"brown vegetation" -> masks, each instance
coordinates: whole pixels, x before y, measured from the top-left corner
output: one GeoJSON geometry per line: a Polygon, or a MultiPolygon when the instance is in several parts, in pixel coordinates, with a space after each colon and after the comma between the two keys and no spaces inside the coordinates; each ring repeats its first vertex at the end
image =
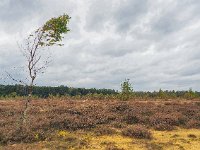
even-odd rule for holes
{"type": "Polygon", "coordinates": [[[141,125],[134,125],[133,127],[129,127],[124,129],[122,132],[123,135],[125,136],[134,137],[132,138],[147,139],[151,139],[152,137],[152,135],[150,131],[145,127],[141,125]]]}
{"type": "Polygon", "coordinates": [[[20,124],[20,118],[23,111],[23,101],[19,100],[7,101],[0,101],[0,143],[3,144],[23,142],[33,142],[48,139],[53,131],[60,130],[66,130],[73,131],[82,129],[85,130],[96,128],[96,132],[100,135],[109,134],[113,134],[114,132],[112,128],[125,128],[123,134],[127,136],[126,131],[131,130],[134,136],[149,138],[150,134],[148,130],[142,126],[144,125],[148,128],[153,128],[159,130],[171,130],[177,127],[188,128],[200,128],[200,105],[197,105],[197,102],[189,101],[176,102],[168,101],[170,102],[154,101],[149,102],[143,101],[120,101],[114,100],[110,101],[96,100],[91,101],[67,100],[47,100],[42,99],[40,100],[32,100],[32,107],[28,111],[29,119],[25,127],[20,124]],[[100,127],[106,125],[111,128],[100,127]],[[126,129],[127,126],[134,126],[132,127],[126,129]]]}

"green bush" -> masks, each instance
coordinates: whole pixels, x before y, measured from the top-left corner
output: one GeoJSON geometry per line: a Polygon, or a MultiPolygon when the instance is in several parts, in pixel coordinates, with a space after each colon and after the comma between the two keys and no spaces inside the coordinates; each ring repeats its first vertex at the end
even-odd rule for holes
{"type": "Polygon", "coordinates": [[[129,80],[130,79],[126,79],[121,85],[121,89],[120,98],[122,100],[127,100],[131,99],[134,95],[132,86],[129,80]]]}

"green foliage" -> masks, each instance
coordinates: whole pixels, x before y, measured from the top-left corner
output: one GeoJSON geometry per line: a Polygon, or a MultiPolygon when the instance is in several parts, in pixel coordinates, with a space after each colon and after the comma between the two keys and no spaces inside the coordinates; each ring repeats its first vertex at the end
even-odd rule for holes
{"type": "MultiPolygon", "coordinates": [[[[33,95],[35,99],[36,97],[43,98],[48,98],[46,97],[53,98],[57,98],[61,97],[77,99],[81,99],[100,100],[107,100],[116,99],[127,100],[133,98],[141,99],[145,100],[144,99],[148,100],[149,98],[156,99],[160,99],[164,100],[169,99],[199,99],[200,97],[200,92],[190,90],[188,91],[166,91],[162,90],[151,92],[133,91],[130,82],[129,84],[127,82],[123,83],[122,82],[123,88],[122,92],[118,93],[117,91],[109,89],[97,89],[93,88],[91,89],[79,88],[75,88],[64,86],[53,87],[47,86],[34,86],[33,89],[33,95]],[[126,88],[128,84],[131,88],[126,88]]],[[[16,98],[22,96],[27,96],[27,87],[25,87],[21,85],[0,85],[0,99],[5,99],[5,97],[9,98],[10,97],[14,97],[16,98]]]]}
{"type": "Polygon", "coordinates": [[[13,97],[13,98],[17,97],[17,93],[15,92],[13,92],[9,94],[8,97],[13,97]]]}
{"type": "MultiPolygon", "coordinates": [[[[77,88],[73,88],[65,86],[52,87],[48,86],[34,86],[33,89],[33,95],[34,97],[47,98],[47,97],[51,98],[56,97],[58,98],[62,96],[67,96],[67,95],[71,97],[74,96],[80,97],[84,96],[85,98],[92,99],[104,99],[105,97],[112,98],[112,97],[114,98],[117,93],[115,90],[107,89],[97,89],[91,88],[93,89],[77,88]]],[[[12,95],[15,93],[19,96],[27,96],[27,87],[20,85],[0,85],[0,97],[3,97],[1,98],[12,95]]]]}
{"type": "Polygon", "coordinates": [[[185,95],[184,93],[184,98],[189,99],[193,99],[198,97],[198,94],[195,92],[190,88],[188,91],[186,91],[185,95]]]}
{"type": "MultiPolygon", "coordinates": [[[[61,42],[63,37],[62,35],[65,34],[70,31],[67,25],[68,25],[70,18],[67,14],[65,14],[56,18],[52,18],[45,23],[42,27],[37,30],[36,30],[35,34],[38,35],[39,35],[39,46],[43,47],[48,46],[54,46],[52,45],[62,46],[63,44],[58,43],[61,42]]],[[[33,36],[31,33],[30,37],[33,36]]]]}
{"type": "Polygon", "coordinates": [[[166,99],[168,96],[161,88],[158,93],[158,97],[162,99],[166,99]]]}
{"type": "Polygon", "coordinates": [[[122,90],[120,94],[121,100],[128,100],[133,97],[133,93],[134,95],[133,90],[133,89],[129,79],[125,79],[125,80],[121,85],[121,90],[122,90]]]}

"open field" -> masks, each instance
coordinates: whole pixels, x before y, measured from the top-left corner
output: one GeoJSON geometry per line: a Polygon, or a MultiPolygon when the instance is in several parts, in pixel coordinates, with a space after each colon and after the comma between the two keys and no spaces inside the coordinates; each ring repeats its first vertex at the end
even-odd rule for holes
{"type": "Polygon", "coordinates": [[[200,101],[183,100],[163,101],[122,101],[112,100],[108,101],[100,100],[67,100],[61,99],[57,100],[51,99],[42,99],[38,100],[33,100],[31,109],[28,112],[29,119],[22,128],[20,119],[23,109],[24,101],[20,100],[14,100],[0,101],[0,149],[42,149],[46,150],[57,149],[89,149],[93,150],[97,149],[114,150],[124,150],[145,149],[149,150],[176,149],[184,150],[191,149],[197,150],[200,149],[200,101]]]}

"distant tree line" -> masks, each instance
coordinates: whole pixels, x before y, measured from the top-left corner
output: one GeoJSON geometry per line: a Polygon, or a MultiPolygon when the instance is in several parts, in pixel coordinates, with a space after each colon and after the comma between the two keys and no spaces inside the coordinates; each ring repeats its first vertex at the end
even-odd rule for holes
{"type": "Polygon", "coordinates": [[[194,91],[191,89],[190,89],[187,91],[177,91],[171,90],[173,91],[167,91],[169,90],[164,91],[160,89],[159,91],[148,92],[140,91],[142,92],[136,91],[138,92],[133,91],[133,89],[132,84],[131,84],[129,79],[125,79],[125,80],[121,85],[121,91],[118,95],[118,98],[122,100],[127,100],[136,98],[147,99],[147,98],[166,99],[178,98],[191,99],[200,98],[200,92],[194,91]]]}
{"type": "MultiPolygon", "coordinates": [[[[75,96],[79,95],[82,96],[90,94],[100,94],[107,95],[116,94],[118,93],[114,90],[110,89],[99,89],[93,88],[89,89],[83,88],[75,88],[64,86],[53,87],[49,86],[34,86],[33,89],[33,95],[42,98],[46,98],[50,96],[75,96]]],[[[28,87],[21,85],[15,84],[17,85],[0,85],[0,97],[8,97],[23,96],[27,96],[28,94],[28,87]]]]}
{"type": "Polygon", "coordinates": [[[192,99],[196,98],[200,98],[200,92],[194,91],[191,89],[190,89],[187,91],[179,91],[171,90],[173,91],[166,90],[164,91],[160,89],[159,91],[147,92],[133,92],[135,93],[135,97],[146,98],[157,98],[164,99],[179,98],[192,99]]]}
{"type": "MultiPolygon", "coordinates": [[[[34,86],[33,89],[33,96],[41,98],[54,97],[58,97],[65,96],[79,98],[100,99],[118,99],[125,100],[137,98],[145,99],[149,98],[166,99],[178,98],[191,99],[200,98],[200,92],[194,91],[191,88],[187,91],[177,91],[171,90],[173,91],[167,91],[169,90],[164,91],[160,89],[159,91],[148,92],[140,91],[132,91],[134,90],[130,88],[127,86],[131,86],[129,84],[125,82],[126,83],[122,85],[122,92],[119,92],[112,89],[99,89],[93,88],[89,89],[83,88],[75,88],[64,86],[53,87],[49,86],[34,86]]],[[[22,85],[21,85],[15,84],[17,85],[0,85],[0,97],[13,97],[28,96],[28,88],[22,85]]]]}

